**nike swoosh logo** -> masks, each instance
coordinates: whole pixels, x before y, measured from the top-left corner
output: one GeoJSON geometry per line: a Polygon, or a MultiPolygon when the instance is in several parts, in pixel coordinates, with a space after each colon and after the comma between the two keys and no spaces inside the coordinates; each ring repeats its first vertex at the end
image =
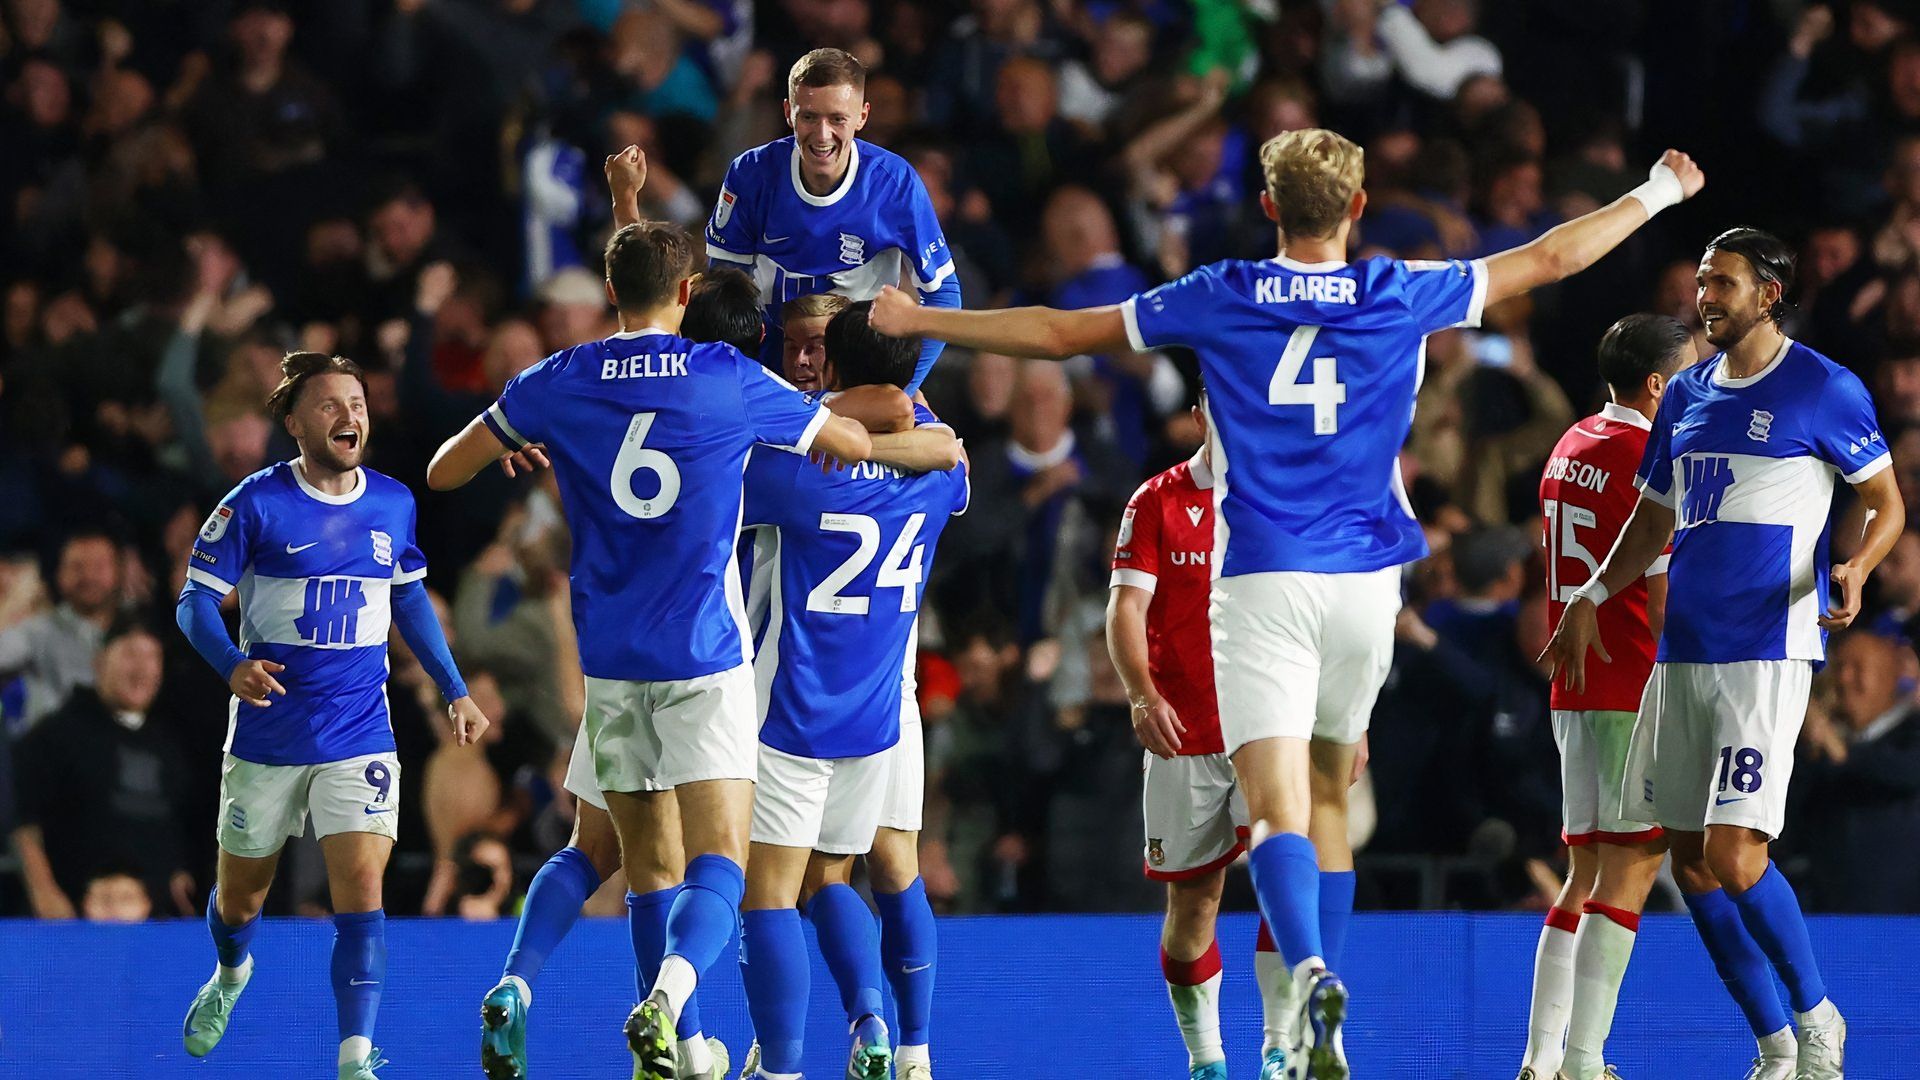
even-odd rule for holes
{"type": "Polygon", "coordinates": [[[933,965],[930,963],[916,966],[902,968],[902,973],[910,975],[927,970],[933,965]]]}
{"type": "Polygon", "coordinates": [[[349,985],[355,987],[373,985],[378,985],[378,980],[367,980],[349,979],[349,985]]]}
{"type": "Polygon", "coordinates": [[[768,245],[781,243],[790,239],[790,236],[773,237],[763,234],[762,243],[768,245]]]}
{"type": "Polygon", "coordinates": [[[1716,797],[1715,802],[1715,806],[1720,806],[1747,800],[1745,795],[1740,797],[1730,798],[1716,797]]]}
{"type": "Polygon", "coordinates": [[[362,811],[366,815],[373,815],[391,812],[393,808],[389,807],[376,809],[372,807],[367,807],[362,811]]]}
{"type": "Polygon", "coordinates": [[[310,548],[317,545],[318,542],[312,542],[297,547],[289,543],[286,546],[286,553],[290,555],[297,554],[310,548]]]}

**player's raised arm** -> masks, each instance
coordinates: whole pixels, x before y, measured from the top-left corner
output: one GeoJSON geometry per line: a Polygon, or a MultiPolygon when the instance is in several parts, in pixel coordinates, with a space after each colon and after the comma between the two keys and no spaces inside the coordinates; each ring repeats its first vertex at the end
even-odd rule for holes
{"type": "Polygon", "coordinates": [[[1560,225],[1527,244],[1495,254],[1485,260],[1488,280],[1487,303],[1493,303],[1564,279],[1589,267],[1661,211],[1695,195],[1705,184],[1704,174],[1688,155],[1670,148],[1651,169],[1648,180],[1607,206],[1560,225]]]}
{"type": "Polygon", "coordinates": [[[875,300],[871,322],[876,329],[891,336],[931,338],[974,349],[1018,357],[1060,360],[1083,354],[1132,353],[1120,305],[1064,311],[1040,306],[984,311],[922,306],[912,295],[887,285],[875,300]]]}
{"type": "Polygon", "coordinates": [[[616,228],[639,223],[642,219],[638,198],[647,178],[647,158],[637,145],[631,145],[605,159],[604,170],[612,200],[613,221],[616,228]]]}

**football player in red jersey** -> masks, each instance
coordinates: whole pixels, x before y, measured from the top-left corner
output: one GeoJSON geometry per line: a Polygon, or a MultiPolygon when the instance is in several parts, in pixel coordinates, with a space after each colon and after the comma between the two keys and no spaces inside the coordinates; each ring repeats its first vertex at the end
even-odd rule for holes
{"type": "MultiPolygon", "coordinates": [[[[1665,555],[1641,579],[1600,610],[1601,634],[1613,660],[1590,666],[1582,690],[1556,679],[1551,690],[1552,723],[1562,757],[1564,836],[1570,852],[1570,873],[1546,920],[1536,956],[1528,1041],[1519,1080],[1550,1080],[1558,1074],[1588,1080],[1604,1070],[1603,1048],[1644,904],[1665,850],[1661,828],[1622,817],[1621,789],[1635,716],[1653,664],[1666,594],[1665,555]]],[[[1539,491],[1546,549],[1549,625],[1556,625],[1566,604],[1608,554],[1640,496],[1633,482],[1666,381],[1696,358],[1691,334],[1680,321],[1664,315],[1634,314],[1617,321],[1602,337],[1598,350],[1599,369],[1612,398],[1598,413],[1577,422],[1558,441],[1544,471],[1539,491]]]]}
{"type": "MultiPolygon", "coordinates": [[[[1208,615],[1214,544],[1214,478],[1206,445],[1204,407],[1193,409],[1204,443],[1192,458],[1145,481],[1128,502],[1117,539],[1107,615],[1108,648],[1130,696],[1134,729],[1145,748],[1145,874],[1168,885],[1168,904],[1160,957],[1175,1015],[1189,1054],[1190,1078],[1201,1080],[1226,1076],[1218,1017],[1218,995],[1222,966],[1214,929],[1227,867],[1243,852],[1248,826],[1247,809],[1222,743],[1215,692],[1208,615]]],[[[1282,1076],[1291,1019],[1289,973],[1262,921],[1255,961],[1266,1023],[1261,1079],[1282,1076]]],[[[1335,952],[1352,900],[1351,853],[1323,891],[1346,897],[1336,921],[1340,931],[1325,946],[1335,952]]]]}

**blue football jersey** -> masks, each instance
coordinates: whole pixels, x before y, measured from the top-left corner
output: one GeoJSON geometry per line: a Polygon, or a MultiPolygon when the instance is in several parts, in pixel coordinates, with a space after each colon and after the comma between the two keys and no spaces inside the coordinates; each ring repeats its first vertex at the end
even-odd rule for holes
{"type": "Polygon", "coordinates": [[[833,291],[857,300],[873,299],[884,285],[900,285],[909,269],[922,294],[934,293],[954,272],[954,262],[926,189],[912,166],[897,154],[855,139],[848,174],[832,193],[817,197],[806,190],[800,176],[800,151],[791,135],[743,153],[731,163],[705,233],[709,258],[740,264],[756,278],[765,306],[766,330],[761,361],[777,371],[782,363],[781,305],[800,296],[833,291]]]}
{"type": "Polygon", "coordinates": [[[1138,350],[1184,345],[1197,353],[1206,386],[1216,486],[1215,576],[1281,571],[1367,572],[1420,559],[1428,550],[1406,497],[1398,464],[1424,368],[1425,336],[1438,329],[1478,325],[1486,291],[1486,269],[1481,262],[1404,262],[1379,256],[1351,264],[1303,264],[1283,257],[1259,262],[1232,260],[1215,263],[1125,301],[1122,310],[1131,344],[1138,350]]]}
{"type": "Polygon", "coordinates": [[[769,553],[767,620],[755,659],[764,744],[791,755],[824,759],[869,756],[898,741],[903,688],[915,659],[910,647],[935,547],[949,517],[965,511],[968,487],[964,466],[945,472],[906,474],[872,461],[827,474],[800,455],[760,449],[749,462],[745,485],[748,523],[760,526],[760,546],[769,553]]]}
{"type": "Polygon", "coordinates": [[[1636,480],[1645,497],[1675,510],[1666,617],[1657,659],[1670,662],[1717,663],[1788,659],[1822,661],[1826,634],[1817,624],[1828,603],[1830,518],[1835,477],[1856,485],[1892,463],[1868,391],[1856,375],[1804,345],[1789,340],[1768,367],[1745,379],[1727,378],[1723,353],[1676,375],[1662,399],[1636,480]]]}
{"type": "Polygon", "coordinates": [[[412,493],[399,482],[366,467],[358,470],[358,485],[346,495],[332,496],[311,486],[294,462],[281,462],[247,477],[222,500],[197,536],[189,560],[188,579],[223,596],[238,588],[241,620],[238,646],[249,658],[269,660],[286,666],[276,677],[288,692],[262,709],[231,699],[227,752],[260,765],[300,765],[337,761],[395,750],[386,695],[392,586],[424,578],[427,566],[415,540],[416,509],[412,493]]]}
{"type": "Polygon", "coordinates": [[[730,344],[693,342],[650,327],[553,354],[513,379],[482,419],[508,447],[543,443],[556,475],[572,537],[571,598],[583,672],[591,677],[635,681],[683,680],[727,670],[749,660],[741,583],[733,552],[740,525],[742,472],[755,442],[807,450],[830,414],[730,344]]]}

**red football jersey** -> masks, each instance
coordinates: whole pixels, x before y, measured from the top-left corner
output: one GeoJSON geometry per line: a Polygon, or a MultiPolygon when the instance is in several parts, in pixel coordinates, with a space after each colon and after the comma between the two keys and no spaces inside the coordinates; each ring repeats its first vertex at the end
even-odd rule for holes
{"type": "Polygon", "coordinates": [[[1112,584],[1137,586],[1153,593],[1146,620],[1150,675],[1156,688],[1171,704],[1185,729],[1179,750],[1183,756],[1224,753],[1214,684],[1208,616],[1214,529],[1213,476],[1199,454],[1146,481],[1130,499],[1121,522],[1113,563],[1112,584]]]}
{"type": "MultiPolygon", "coordinates": [[[[1545,468],[1539,490],[1546,545],[1550,625],[1557,626],[1568,600],[1599,570],[1640,497],[1633,481],[1651,431],[1651,423],[1638,412],[1610,402],[1597,414],[1577,422],[1559,439],[1545,468]]],[[[1598,608],[1598,633],[1613,662],[1603,664],[1595,653],[1587,656],[1584,692],[1575,694],[1557,677],[1551,691],[1551,709],[1636,711],[1654,662],[1657,643],[1648,626],[1646,581],[1642,578],[1616,594],[1598,608]]],[[[1661,555],[1647,575],[1664,572],[1668,556],[1661,555]]]]}

